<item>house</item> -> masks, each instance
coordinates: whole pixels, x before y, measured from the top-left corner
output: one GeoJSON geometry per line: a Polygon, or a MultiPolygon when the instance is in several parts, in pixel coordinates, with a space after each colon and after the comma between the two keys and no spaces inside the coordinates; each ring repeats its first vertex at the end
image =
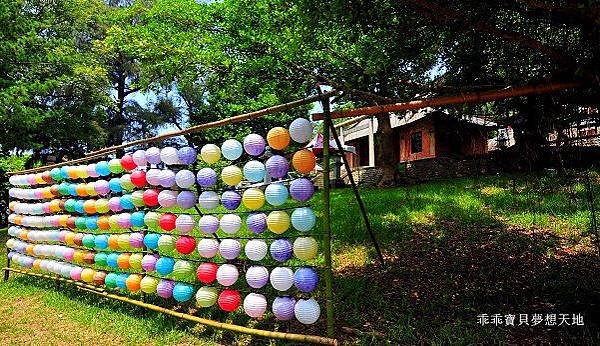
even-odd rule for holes
{"type": "MultiPolygon", "coordinates": [[[[391,150],[393,156],[397,157],[398,163],[406,163],[443,157],[460,158],[482,155],[488,153],[488,138],[491,131],[497,128],[497,124],[478,117],[464,117],[460,119],[449,115],[442,111],[427,108],[416,112],[408,112],[404,114],[389,113],[394,146],[391,150]]],[[[354,147],[356,153],[346,153],[351,167],[373,167],[377,165],[375,151],[375,138],[378,134],[378,119],[374,117],[367,117],[336,124],[343,144],[354,147]]]]}

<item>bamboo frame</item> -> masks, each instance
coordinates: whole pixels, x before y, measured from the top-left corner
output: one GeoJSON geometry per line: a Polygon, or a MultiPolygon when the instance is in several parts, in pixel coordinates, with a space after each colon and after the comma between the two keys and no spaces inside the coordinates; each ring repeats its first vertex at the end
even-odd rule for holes
{"type": "Polygon", "coordinates": [[[269,331],[245,327],[232,324],[224,323],[202,318],[158,306],[115,294],[109,292],[96,286],[84,284],[76,281],[64,278],[6,267],[1,270],[7,271],[49,279],[56,280],[73,284],[86,291],[108,298],[124,302],[158,312],[215,328],[237,332],[257,336],[299,342],[327,345],[337,345],[337,340],[332,338],[322,337],[314,335],[309,335],[269,331]]]}
{"type": "MultiPolygon", "coordinates": [[[[524,96],[534,94],[543,94],[561,90],[569,89],[583,86],[584,84],[577,82],[557,82],[543,85],[532,85],[517,87],[509,87],[504,89],[478,92],[464,93],[457,95],[438,97],[391,104],[352,109],[348,110],[331,112],[331,119],[346,118],[408,110],[422,109],[428,107],[437,107],[460,104],[480,103],[494,101],[509,98],[524,96]]],[[[324,113],[316,113],[311,117],[315,120],[324,120],[324,113]]]]}
{"type": "Polygon", "coordinates": [[[187,134],[194,133],[207,129],[234,124],[239,122],[256,118],[271,114],[285,111],[300,106],[304,105],[338,94],[338,90],[331,90],[331,91],[271,107],[211,122],[190,127],[180,130],[168,132],[157,136],[147,138],[125,143],[118,145],[101,149],[87,154],[81,158],[21,171],[7,172],[7,175],[34,173],[67,165],[81,163],[97,158],[103,157],[116,151],[137,145],[149,143],[187,134]]]}

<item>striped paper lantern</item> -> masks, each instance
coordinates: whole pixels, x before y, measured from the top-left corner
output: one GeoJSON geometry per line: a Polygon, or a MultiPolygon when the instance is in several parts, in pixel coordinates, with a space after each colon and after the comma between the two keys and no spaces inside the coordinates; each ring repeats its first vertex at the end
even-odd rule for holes
{"type": "Polygon", "coordinates": [[[311,230],[315,226],[316,222],[316,216],[313,211],[310,207],[300,207],[302,208],[297,208],[292,212],[291,217],[291,223],[293,227],[299,231],[303,232],[307,232],[311,230]]]}
{"type": "Polygon", "coordinates": [[[238,270],[236,266],[231,264],[222,264],[218,269],[216,275],[217,282],[221,285],[226,287],[231,286],[238,280],[239,274],[238,270]]]}
{"type": "Polygon", "coordinates": [[[320,306],[313,297],[309,299],[302,299],[298,300],[295,306],[294,311],[296,319],[301,323],[306,325],[310,324],[314,324],[318,319],[320,315],[320,306]]]}
{"type": "Polygon", "coordinates": [[[252,266],[247,269],[245,276],[246,281],[250,287],[257,289],[261,288],[265,286],[269,280],[269,273],[267,269],[263,266],[252,266]]]}
{"type": "Polygon", "coordinates": [[[284,267],[276,267],[271,271],[270,278],[270,282],[273,288],[279,291],[286,291],[291,288],[294,282],[293,277],[294,273],[290,268],[284,267]]]}
{"type": "Polygon", "coordinates": [[[231,161],[236,160],[241,156],[243,152],[243,148],[241,143],[238,141],[234,139],[229,139],[225,141],[224,141],[221,147],[221,151],[224,158],[231,161]]]}
{"type": "Polygon", "coordinates": [[[265,241],[258,239],[250,239],[246,244],[244,248],[245,254],[247,258],[253,261],[261,261],[265,257],[268,252],[268,246],[265,241]]]}
{"type": "Polygon", "coordinates": [[[219,245],[219,252],[224,259],[232,260],[238,257],[240,253],[241,249],[241,245],[239,241],[235,239],[222,239],[219,245]]]}
{"type": "Polygon", "coordinates": [[[256,293],[251,293],[246,296],[244,300],[243,305],[244,310],[247,315],[254,318],[258,318],[262,317],[265,312],[267,308],[267,301],[264,295],[256,293]]]}
{"type": "Polygon", "coordinates": [[[210,307],[214,305],[217,301],[218,297],[218,292],[216,288],[211,287],[203,286],[196,292],[196,305],[199,307],[210,307]]]}
{"type": "Polygon", "coordinates": [[[203,233],[210,234],[214,233],[218,230],[219,224],[219,219],[216,217],[212,215],[203,215],[200,219],[198,223],[199,228],[203,233]]]}
{"type": "Polygon", "coordinates": [[[240,229],[241,225],[241,219],[239,215],[235,214],[226,214],[221,217],[221,218],[219,222],[220,228],[226,233],[230,234],[234,234],[240,229]]]}
{"type": "Polygon", "coordinates": [[[284,296],[282,297],[277,297],[273,300],[272,307],[272,311],[277,320],[283,321],[287,321],[293,319],[295,315],[294,312],[294,308],[296,303],[295,299],[291,297],[284,296]]]}

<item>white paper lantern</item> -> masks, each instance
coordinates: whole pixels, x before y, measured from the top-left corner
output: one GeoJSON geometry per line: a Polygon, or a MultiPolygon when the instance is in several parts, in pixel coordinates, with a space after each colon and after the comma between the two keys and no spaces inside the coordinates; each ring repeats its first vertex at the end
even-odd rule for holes
{"type": "Polygon", "coordinates": [[[262,240],[256,239],[252,239],[247,242],[244,250],[246,255],[250,260],[255,261],[259,261],[263,259],[266,255],[268,251],[268,246],[266,242],[262,240]]]}
{"type": "Polygon", "coordinates": [[[197,249],[200,256],[206,258],[210,258],[214,257],[217,253],[219,248],[219,243],[217,240],[210,238],[202,238],[198,243],[197,245],[197,249]]]}
{"type": "Polygon", "coordinates": [[[225,159],[233,161],[233,160],[237,160],[242,154],[243,153],[243,149],[242,144],[238,141],[234,139],[229,139],[224,142],[223,143],[221,147],[222,154],[225,159]]]}
{"type": "Polygon", "coordinates": [[[298,300],[294,308],[295,317],[300,323],[305,324],[313,324],[319,319],[320,313],[320,306],[313,297],[309,299],[302,299],[298,300]]]}
{"type": "Polygon", "coordinates": [[[217,282],[223,286],[227,287],[233,285],[238,280],[239,274],[238,270],[236,266],[231,264],[222,264],[218,269],[216,274],[217,282]]]}
{"type": "Polygon", "coordinates": [[[219,222],[220,226],[221,229],[225,232],[229,234],[234,234],[240,229],[242,220],[241,219],[239,215],[235,214],[226,214],[221,217],[221,218],[219,222]]]}
{"type": "Polygon", "coordinates": [[[141,166],[145,166],[147,163],[146,154],[144,150],[138,150],[132,154],[132,158],[134,163],[139,167],[141,166]]]}
{"type": "Polygon", "coordinates": [[[177,149],[173,147],[165,147],[160,151],[160,155],[161,161],[165,163],[167,165],[176,165],[180,164],[178,153],[177,149]]]}
{"type": "Polygon", "coordinates": [[[160,178],[161,170],[153,168],[149,170],[148,170],[146,174],[146,179],[149,185],[158,186],[160,183],[160,178]]]}
{"type": "Polygon", "coordinates": [[[198,222],[199,228],[203,233],[210,234],[214,233],[218,230],[219,224],[219,219],[216,217],[212,215],[203,215],[198,222]]]}
{"type": "Polygon", "coordinates": [[[203,191],[200,195],[198,200],[200,207],[207,210],[211,210],[217,207],[219,203],[219,198],[218,194],[214,191],[203,191]]]}
{"type": "Polygon", "coordinates": [[[241,249],[241,245],[239,241],[235,239],[222,239],[219,245],[219,252],[224,259],[232,260],[238,257],[240,253],[241,249]]]}
{"type": "Polygon", "coordinates": [[[312,137],[313,132],[313,128],[311,122],[304,118],[297,118],[290,124],[289,128],[290,136],[295,142],[300,143],[305,143],[309,141],[312,137]]]}
{"type": "Polygon", "coordinates": [[[276,290],[281,291],[286,291],[292,287],[293,283],[293,272],[290,268],[284,267],[277,267],[272,270],[270,277],[271,284],[276,290]]]}
{"type": "Polygon", "coordinates": [[[267,269],[263,266],[252,266],[247,269],[245,276],[246,281],[250,287],[258,289],[265,286],[269,280],[269,273],[267,269]]]}
{"type": "Polygon", "coordinates": [[[168,190],[162,190],[158,195],[158,202],[160,206],[166,208],[170,208],[176,205],[177,201],[177,193],[176,191],[168,190]]]}
{"type": "Polygon", "coordinates": [[[189,170],[180,170],[180,171],[176,173],[175,179],[177,186],[178,186],[183,189],[186,189],[191,187],[195,184],[196,178],[195,174],[189,170]]]}
{"type": "Polygon", "coordinates": [[[267,301],[264,295],[255,293],[249,293],[245,298],[243,304],[244,310],[247,315],[254,318],[258,318],[262,317],[265,312],[267,308],[267,301]]]}
{"type": "Polygon", "coordinates": [[[192,231],[195,225],[195,221],[191,215],[183,214],[182,214],[177,217],[176,222],[176,228],[180,233],[185,234],[186,234],[192,231]]]}

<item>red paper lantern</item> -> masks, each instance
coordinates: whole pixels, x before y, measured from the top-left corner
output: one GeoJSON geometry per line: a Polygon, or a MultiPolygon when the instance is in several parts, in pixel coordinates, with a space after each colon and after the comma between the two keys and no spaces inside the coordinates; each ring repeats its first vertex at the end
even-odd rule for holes
{"type": "Polygon", "coordinates": [[[237,290],[225,289],[220,294],[218,298],[218,304],[220,308],[224,311],[228,312],[232,312],[236,310],[239,306],[241,301],[241,296],[237,290]]]}
{"type": "Polygon", "coordinates": [[[74,235],[73,242],[78,246],[83,246],[83,240],[84,234],[80,233],[78,233],[74,235]]]}
{"type": "Polygon", "coordinates": [[[176,249],[179,253],[184,254],[189,254],[193,252],[196,246],[196,243],[194,238],[192,237],[186,236],[182,236],[177,239],[176,244],[176,249]]]}
{"type": "Polygon", "coordinates": [[[199,281],[206,284],[212,284],[216,279],[216,273],[218,269],[218,267],[216,263],[208,262],[203,262],[197,269],[196,274],[199,281]]]}
{"type": "Polygon", "coordinates": [[[66,224],[69,229],[74,229],[76,228],[75,221],[76,217],[72,216],[68,218],[66,224]]]}
{"type": "Polygon", "coordinates": [[[49,171],[46,171],[42,173],[42,177],[41,175],[43,181],[49,184],[53,183],[53,180],[51,176],[49,171]]]}
{"type": "Polygon", "coordinates": [[[143,196],[143,201],[146,206],[153,207],[158,205],[158,197],[159,191],[155,189],[149,189],[144,191],[143,196]]]}
{"type": "Polygon", "coordinates": [[[159,220],[159,224],[162,229],[166,231],[171,231],[175,229],[177,216],[171,213],[166,213],[161,216],[159,220]]]}
{"type": "Polygon", "coordinates": [[[132,156],[128,154],[127,154],[123,156],[120,161],[122,167],[126,170],[130,171],[136,168],[137,166],[135,162],[133,160],[132,156]]]}
{"type": "Polygon", "coordinates": [[[142,187],[146,185],[146,173],[143,171],[139,171],[139,170],[131,173],[130,179],[132,184],[133,184],[137,187],[142,187]]]}

